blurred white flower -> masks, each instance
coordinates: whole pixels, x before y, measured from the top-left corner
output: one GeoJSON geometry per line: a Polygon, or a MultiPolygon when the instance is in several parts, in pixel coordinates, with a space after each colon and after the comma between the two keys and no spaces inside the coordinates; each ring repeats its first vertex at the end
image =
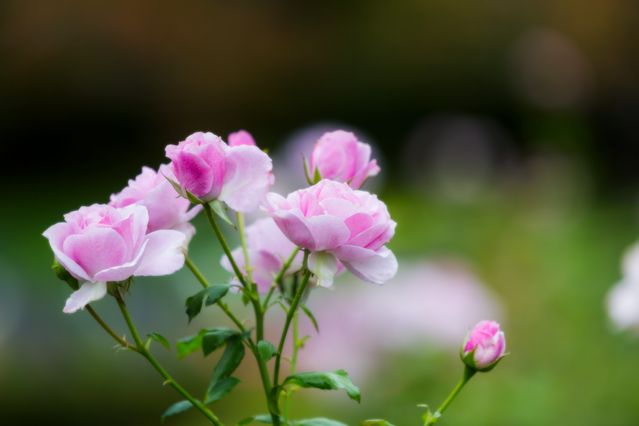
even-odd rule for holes
{"type": "Polygon", "coordinates": [[[609,316],[615,327],[621,330],[632,328],[639,328],[639,242],[629,248],[624,257],[622,263],[623,279],[609,291],[606,302],[609,316]]]}

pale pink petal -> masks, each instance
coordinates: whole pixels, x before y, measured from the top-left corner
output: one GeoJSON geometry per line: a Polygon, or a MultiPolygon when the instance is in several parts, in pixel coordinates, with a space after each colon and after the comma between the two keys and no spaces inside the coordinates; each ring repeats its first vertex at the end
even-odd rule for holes
{"type": "Polygon", "coordinates": [[[92,277],[99,272],[105,269],[120,265],[128,260],[127,255],[129,250],[125,241],[120,234],[111,228],[101,227],[88,228],[83,234],[77,234],[67,237],[64,242],[62,249],[66,253],[92,277]]]}
{"type": "Polygon", "coordinates": [[[320,251],[333,249],[345,243],[350,238],[350,231],[342,219],[334,216],[324,215],[306,218],[305,222],[313,237],[315,244],[312,250],[320,251]]]}
{"type": "Polygon", "coordinates": [[[314,250],[316,245],[313,234],[312,234],[304,220],[291,212],[286,211],[277,212],[273,217],[273,218],[280,229],[288,239],[298,246],[314,250]]]}
{"type": "Polygon", "coordinates": [[[344,245],[333,251],[336,256],[350,272],[363,280],[376,284],[381,284],[395,276],[398,268],[398,263],[392,251],[385,247],[383,247],[375,251],[361,247],[349,245],[344,245]]]}
{"type": "Polygon", "coordinates": [[[106,282],[114,282],[123,281],[133,276],[140,264],[147,245],[147,241],[144,241],[142,245],[136,254],[135,258],[128,262],[102,270],[95,274],[94,278],[99,281],[106,282]]]}
{"type": "Polygon", "coordinates": [[[61,222],[53,225],[46,230],[42,235],[49,240],[49,243],[55,257],[62,266],[74,277],[81,280],[89,280],[89,276],[84,269],[62,251],[62,247],[64,240],[71,232],[71,227],[69,224],[61,222]]]}
{"type": "Polygon", "coordinates": [[[313,273],[317,280],[317,285],[324,287],[331,287],[333,284],[334,278],[338,271],[338,263],[336,257],[327,252],[314,252],[309,255],[308,264],[309,270],[313,273]]]}
{"type": "Polygon", "coordinates": [[[234,210],[245,213],[256,209],[263,201],[273,181],[271,158],[257,147],[244,145],[235,147],[228,147],[226,155],[226,173],[223,186],[219,199],[223,201],[234,210]]]}
{"type": "Polygon", "coordinates": [[[84,308],[88,304],[94,301],[96,301],[104,297],[107,292],[107,285],[103,282],[86,282],[81,285],[79,289],[72,293],[70,297],[67,300],[63,312],[69,314],[74,313],[84,308]]]}
{"type": "Polygon", "coordinates": [[[182,268],[185,260],[184,255],[184,245],[186,241],[186,236],[181,232],[173,230],[158,230],[147,235],[147,242],[141,262],[134,275],[139,276],[153,276],[168,275],[173,273],[182,268]]]}

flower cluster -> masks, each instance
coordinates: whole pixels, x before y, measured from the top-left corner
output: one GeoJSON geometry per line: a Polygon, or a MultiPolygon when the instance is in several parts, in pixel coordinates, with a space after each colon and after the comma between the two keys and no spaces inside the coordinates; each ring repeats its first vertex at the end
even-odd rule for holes
{"type": "MultiPolygon", "coordinates": [[[[210,132],[198,132],[165,149],[169,163],[160,165],[157,170],[146,167],[120,191],[111,195],[107,203],[90,205],[64,215],[64,221],[55,224],[44,232],[55,257],[54,269],[74,290],[67,300],[63,311],[70,314],[85,308],[120,346],[142,355],[184,399],[169,407],[163,418],[194,407],[214,425],[223,424],[208,406],[232,390],[239,380],[231,375],[241,362],[247,347],[252,353],[259,368],[271,424],[317,424],[316,419],[289,422],[288,413],[280,409],[280,400],[300,388],[343,389],[352,400],[360,401],[359,391],[345,371],[294,373],[297,354],[306,339],[298,339],[297,316],[302,311],[314,321],[314,316],[305,304],[311,288],[332,286],[336,275],[348,271],[363,281],[381,285],[396,275],[398,267],[396,257],[388,246],[397,228],[385,204],[375,195],[360,189],[366,180],[380,172],[369,145],[359,141],[354,134],[338,130],[324,134],[317,142],[305,170],[311,173],[309,185],[285,196],[270,192],[274,179],[271,157],[258,147],[251,133],[241,130],[227,136],[228,142],[210,132]],[[236,329],[217,327],[181,339],[176,348],[181,357],[201,347],[205,356],[221,347],[225,347],[203,399],[196,399],[161,366],[150,350],[152,339],[168,347],[170,343],[158,333],[152,333],[143,341],[127,309],[125,297],[136,276],[157,276],[173,274],[186,265],[204,289],[186,299],[186,312],[190,321],[206,306],[217,305],[235,325],[236,329]],[[203,211],[224,253],[220,265],[234,276],[225,284],[211,285],[188,256],[188,245],[195,233],[191,220],[203,211]],[[133,338],[133,344],[111,329],[89,304],[103,298],[108,294],[114,297],[133,338]],[[254,326],[247,327],[223,301],[230,287],[237,287],[246,305],[250,305],[255,316],[254,326]],[[265,315],[272,306],[282,306],[286,317],[277,346],[266,339],[265,315]],[[283,348],[293,327],[293,352],[289,377],[280,378],[283,348]],[[240,246],[232,251],[218,222],[219,218],[239,231],[240,246]],[[246,213],[262,215],[245,227],[246,213]],[[272,377],[266,364],[273,358],[272,377]]],[[[461,357],[471,371],[488,371],[504,356],[504,335],[495,322],[482,322],[471,332],[461,357]]]]}
{"type": "MultiPolygon", "coordinates": [[[[232,254],[245,275],[249,264],[253,279],[260,291],[267,292],[273,284],[273,279],[292,255],[283,277],[296,273],[302,266],[302,249],[309,252],[308,267],[318,285],[330,286],[336,274],[346,269],[366,281],[380,284],[395,276],[398,261],[386,245],[392,237],[396,226],[385,205],[374,195],[358,189],[367,178],[380,172],[376,161],[371,159],[371,146],[357,140],[354,134],[342,131],[327,132],[318,140],[311,156],[311,171],[322,179],[313,186],[293,192],[286,197],[268,192],[274,181],[271,158],[258,147],[250,133],[241,130],[229,135],[228,144],[211,132],[196,132],[177,144],[165,147],[170,163],[161,165],[157,171],[147,167],[121,191],[112,195],[108,204],[84,207],[65,216],[65,222],[56,224],[45,232],[57,260],[82,286],[69,299],[64,312],[73,312],[106,295],[106,283],[124,281],[133,276],[171,274],[183,266],[185,248],[195,231],[190,222],[208,202],[218,200],[237,212],[246,213],[262,208],[266,215],[247,228],[247,260],[237,248],[232,254]],[[199,204],[191,207],[192,200],[199,204]]],[[[234,270],[228,257],[224,256],[222,266],[230,272],[234,270]]]]}

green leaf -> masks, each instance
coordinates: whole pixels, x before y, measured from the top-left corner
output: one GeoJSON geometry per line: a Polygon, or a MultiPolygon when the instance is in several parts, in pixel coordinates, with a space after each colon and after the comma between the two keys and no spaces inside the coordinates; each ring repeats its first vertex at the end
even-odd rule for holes
{"type": "Polygon", "coordinates": [[[66,282],[73,290],[79,289],[79,284],[78,280],[71,275],[55,258],[51,267],[52,271],[53,270],[57,277],[59,279],[66,282]]]}
{"type": "Polygon", "coordinates": [[[223,203],[218,200],[216,200],[209,203],[212,209],[216,214],[219,217],[226,223],[231,226],[231,227],[236,228],[236,226],[231,220],[228,215],[223,203]]]}
{"type": "Polygon", "coordinates": [[[291,422],[293,426],[349,426],[341,422],[330,419],[324,418],[311,418],[313,419],[308,419],[291,422]]]}
{"type": "Polygon", "coordinates": [[[234,377],[226,377],[219,380],[210,387],[207,391],[205,402],[207,404],[220,400],[222,398],[232,390],[240,381],[240,380],[234,377]]]}
{"type": "Polygon", "coordinates": [[[202,330],[197,334],[185,337],[180,339],[176,342],[177,356],[181,359],[199,349],[202,345],[203,337],[205,330],[202,330]]]}
{"type": "Polygon", "coordinates": [[[315,317],[311,311],[304,305],[300,305],[302,310],[306,315],[308,317],[317,333],[319,333],[319,326],[317,321],[315,317]]]}
{"type": "Polygon", "coordinates": [[[163,346],[168,350],[170,350],[170,343],[165,337],[158,333],[154,332],[149,334],[148,333],[147,337],[159,343],[163,346]]]}
{"type": "Polygon", "coordinates": [[[237,334],[226,338],[226,348],[222,356],[214,369],[210,384],[207,390],[206,403],[217,401],[231,391],[240,381],[236,378],[230,377],[240,364],[245,354],[245,349],[240,335],[237,334]]]}
{"type": "Polygon", "coordinates": [[[186,399],[181,401],[177,402],[168,407],[166,411],[162,414],[161,419],[163,423],[166,418],[179,414],[186,411],[193,407],[192,403],[186,399]]]}
{"type": "Polygon", "coordinates": [[[207,329],[202,337],[202,345],[203,355],[207,356],[214,351],[226,343],[228,339],[234,336],[238,336],[240,333],[237,331],[227,328],[220,327],[220,328],[207,329]]]}
{"type": "Polygon", "coordinates": [[[214,285],[204,289],[192,296],[186,299],[186,312],[190,323],[195,316],[196,316],[200,313],[203,306],[209,306],[215,303],[225,296],[231,285],[223,284],[225,285],[214,285]]]}
{"type": "Polygon", "coordinates": [[[304,173],[306,180],[309,185],[313,185],[313,181],[310,175],[310,169],[307,160],[305,156],[302,156],[304,173]]]}
{"type": "Polygon", "coordinates": [[[277,352],[275,346],[271,342],[264,340],[260,340],[257,345],[258,351],[261,359],[266,362],[270,360],[277,352]]]}
{"type": "Polygon", "coordinates": [[[342,370],[338,370],[334,372],[303,372],[287,377],[282,386],[289,384],[295,384],[301,387],[308,388],[316,388],[326,390],[336,390],[341,389],[345,390],[348,396],[357,402],[361,402],[361,396],[359,388],[352,383],[346,371],[342,370]]]}
{"type": "Polygon", "coordinates": [[[361,426],[394,426],[394,425],[387,421],[382,419],[370,419],[362,422],[361,426]]]}
{"type": "Polygon", "coordinates": [[[165,175],[163,175],[164,177],[171,185],[180,196],[186,198],[185,190],[182,188],[180,184],[165,175]]]}
{"type": "Polygon", "coordinates": [[[234,336],[228,339],[225,351],[216,366],[213,373],[212,382],[214,386],[217,381],[223,378],[230,376],[240,364],[245,354],[245,349],[240,336],[234,336]]]}

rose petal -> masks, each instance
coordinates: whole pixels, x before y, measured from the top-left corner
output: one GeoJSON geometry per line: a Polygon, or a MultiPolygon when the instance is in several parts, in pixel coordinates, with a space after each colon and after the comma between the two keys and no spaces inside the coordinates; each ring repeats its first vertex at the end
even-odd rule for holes
{"type": "Polygon", "coordinates": [[[226,173],[223,186],[219,199],[225,202],[233,209],[240,212],[249,212],[257,208],[264,199],[273,181],[272,172],[272,163],[268,155],[255,146],[242,145],[228,148],[226,155],[226,173]]]}
{"type": "Polygon", "coordinates": [[[313,237],[315,244],[312,250],[321,251],[333,249],[345,243],[350,238],[350,231],[342,219],[334,216],[324,215],[306,218],[305,222],[313,237]]]}
{"type": "Polygon", "coordinates": [[[55,257],[62,266],[74,277],[81,280],[89,280],[89,276],[84,269],[62,251],[62,245],[65,239],[71,232],[71,227],[69,224],[61,222],[53,225],[46,230],[42,235],[49,240],[49,243],[55,257]]]}
{"type": "Polygon", "coordinates": [[[125,241],[120,234],[111,228],[101,227],[93,227],[88,229],[82,234],[77,234],[67,237],[64,242],[62,249],[92,277],[102,270],[120,265],[127,261],[128,248],[125,241]]]}
{"type": "Polygon", "coordinates": [[[398,267],[397,261],[392,251],[385,247],[382,247],[376,251],[356,246],[346,245],[340,247],[333,252],[349,271],[361,279],[376,284],[381,284],[390,279],[396,274],[398,267]]]}
{"type": "Polygon", "coordinates": [[[334,278],[338,270],[338,265],[336,257],[328,252],[314,252],[309,255],[308,264],[309,270],[314,274],[317,279],[317,285],[324,287],[331,287],[333,284],[334,278]]]}
{"type": "Polygon", "coordinates": [[[186,236],[181,232],[173,230],[158,230],[147,235],[146,246],[139,266],[136,270],[134,275],[139,276],[156,276],[172,274],[183,267],[185,261],[183,248],[186,241],[186,236]]]}
{"type": "Polygon", "coordinates": [[[63,312],[69,314],[74,313],[84,308],[88,304],[104,297],[107,292],[107,285],[103,282],[86,282],[81,285],[79,289],[72,293],[66,302],[63,312]]]}

